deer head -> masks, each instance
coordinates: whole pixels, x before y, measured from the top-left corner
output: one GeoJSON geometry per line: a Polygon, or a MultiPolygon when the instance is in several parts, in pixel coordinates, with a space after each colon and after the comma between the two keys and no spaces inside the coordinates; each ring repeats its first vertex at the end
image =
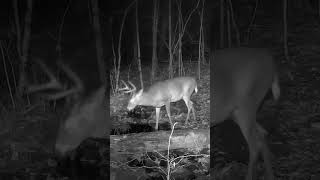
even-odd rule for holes
{"type": "MultiPolygon", "coordinates": [[[[68,116],[60,126],[57,136],[55,147],[58,152],[64,153],[77,147],[81,142],[83,140],[89,137],[100,137],[108,133],[109,121],[108,123],[107,114],[106,91],[105,85],[100,87],[90,95],[77,100],[72,106],[68,116]]],[[[63,71],[71,80],[73,82],[74,86],[69,89],[64,90],[62,84],[55,78],[53,74],[45,64],[38,60],[37,62],[42,68],[45,73],[49,78],[49,82],[42,84],[28,85],[27,89],[27,93],[33,93],[50,89],[56,91],[55,93],[47,94],[44,97],[50,100],[55,100],[68,97],[74,95],[81,95],[84,90],[83,82],[81,80],[66,64],[60,63],[58,65],[63,71]]]]}
{"type": "Polygon", "coordinates": [[[141,98],[143,91],[143,89],[139,90],[137,94],[136,91],[136,87],[132,82],[128,81],[128,82],[132,87],[131,89],[122,79],[121,81],[124,85],[125,86],[124,88],[120,88],[119,91],[123,91],[125,93],[131,93],[131,97],[128,104],[127,109],[130,111],[134,109],[138,104],[139,106],[139,101],[141,98]]]}

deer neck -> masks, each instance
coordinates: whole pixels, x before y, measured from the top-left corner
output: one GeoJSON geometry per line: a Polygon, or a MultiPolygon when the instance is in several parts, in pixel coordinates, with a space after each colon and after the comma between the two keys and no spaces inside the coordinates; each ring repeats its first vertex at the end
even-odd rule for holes
{"type": "Polygon", "coordinates": [[[140,103],[139,103],[140,105],[151,106],[155,106],[156,104],[154,100],[154,95],[152,95],[148,93],[143,93],[141,96],[140,103]]]}

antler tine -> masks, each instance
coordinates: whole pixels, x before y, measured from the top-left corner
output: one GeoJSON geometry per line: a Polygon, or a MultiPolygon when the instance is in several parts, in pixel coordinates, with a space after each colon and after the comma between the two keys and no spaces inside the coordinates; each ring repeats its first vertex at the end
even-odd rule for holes
{"type": "Polygon", "coordinates": [[[68,90],[58,93],[51,95],[46,96],[46,98],[53,100],[62,98],[70,95],[75,93],[82,92],[84,88],[83,85],[83,83],[79,77],[65,64],[60,61],[59,60],[58,64],[70,79],[75,83],[75,87],[72,88],[68,90]]]}
{"type": "Polygon", "coordinates": [[[131,86],[133,87],[132,91],[135,92],[136,90],[136,86],[130,81],[128,81],[131,86]]]}
{"type": "Polygon", "coordinates": [[[66,97],[72,94],[77,94],[75,93],[83,92],[84,88],[83,83],[76,73],[71,70],[68,66],[60,61],[59,60],[57,64],[71,81],[73,81],[74,85],[73,87],[67,90],[64,90],[63,85],[58,81],[54,75],[45,64],[40,59],[36,59],[35,62],[42,68],[44,73],[50,78],[49,82],[42,84],[32,85],[28,85],[26,92],[29,93],[33,93],[39,91],[47,90],[50,89],[57,90],[61,91],[53,94],[43,95],[46,98],[50,100],[55,100],[66,97]]]}
{"type": "Polygon", "coordinates": [[[77,89],[79,89],[79,91],[83,91],[84,88],[83,83],[82,81],[76,73],[70,69],[70,67],[60,61],[59,60],[58,64],[63,70],[70,79],[74,82],[77,89]]]}
{"type": "Polygon", "coordinates": [[[33,85],[28,85],[27,89],[26,90],[27,93],[32,93],[44,90],[51,89],[62,89],[62,87],[61,83],[57,80],[53,74],[45,64],[39,59],[35,59],[35,61],[43,70],[43,71],[49,78],[50,79],[48,83],[33,85]]]}
{"type": "Polygon", "coordinates": [[[125,93],[129,93],[137,91],[136,90],[136,86],[135,88],[134,84],[129,81],[128,80],[129,84],[134,88],[129,88],[129,87],[122,79],[121,82],[126,86],[124,88],[120,88],[119,91],[123,91],[125,93]]]}
{"type": "Polygon", "coordinates": [[[119,88],[118,91],[129,90],[130,90],[130,89],[126,83],[122,80],[120,81],[126,86],[123,88],[119,88]]]}

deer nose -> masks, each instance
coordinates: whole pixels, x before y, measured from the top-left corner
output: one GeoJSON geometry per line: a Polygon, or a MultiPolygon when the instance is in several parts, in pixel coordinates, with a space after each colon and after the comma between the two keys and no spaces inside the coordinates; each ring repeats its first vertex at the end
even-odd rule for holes
{"type": "Polygon", "coordinates": [[[134,106],[133,106],[129,104],[127,107],[127,110],[130,111],[134,109],[134,106]]]}

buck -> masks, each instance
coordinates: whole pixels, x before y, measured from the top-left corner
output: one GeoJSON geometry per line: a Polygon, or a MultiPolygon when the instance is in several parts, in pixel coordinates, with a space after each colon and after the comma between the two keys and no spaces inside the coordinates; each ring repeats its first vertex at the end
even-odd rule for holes
{"type": "Polygon", "coordinates": [[[262,49],[244,48],[232,48],[230,49],[218,50],[213,53],[213,63],[211,64],[213,71],[213,79],[211,79],[211,85],[213,85],[213,106],[210,107],[213,114],[213,118],[211,118],[211,126],[214,126],[229,118],[233,119],[235,123],[239,126],[249,148],[249,158],[248,171],[246,179],[249,180],[255,179],[255,169],[258,157],[262,154],[266,171],[266,179],[270,180],[274,179],[271,161],[270,158],[270,153],[265,140],[266,131],[256,122],[256,113],[265,96],[270,89],[276,101],[280,95],[280,89],[275,64],[274,64],[272,55],[266,50],[262,49]]]}
{"type": "Polygon", "coordinates": [[[55,148],[58,152],[62,154],[77,147],[85,138],[92,137],[101,137],[108,134],[109,123],[107,117],[106,88],[102,86],[94,91],[88,96],[82,96],[85,89],[81,80],[68,66],[62,63],[58,63],[58,65],[72,82],[73,86],[69,89],[65,89],[61,82],[55,78],[54,74],[49,69],[41,60],[36,60],[44,72],[49,78],[48,82],[41,84],[29,84],[26,90],[27,93],[35,93],[47,90],[53,90],[55,93],[47,94],[44,97],[49,100],[57,100],[62,98],[79,97],[81,98],[74,98],[74,100],[67,117],[60,126],[57,136],[55,148]]]}
{"type": "Polygon", "coordinates": [[[166,111],[172,128],[172,122],[171,118],[170,105],[171,102],[176,102],[183,99],[186,105],[188,110],[187,117],[184,124],[187,124],[190,116],[190,111],[192,111],[194,120],[196,120],[195,111],[193,106],[193,102],[189,99],[194,91],[197,93],[198,89],[197,88],[197,84],[195,78],[191,77],[177,77],[170,79],[166,80],[157,82],[153,84],[145,91],[141,88],[136,94],[136,88],[134,84],[129,81],[129,83],[132,87],[130,89],[126,83],[122,81],[126,87],[119,89],[127,93],[132,93],[131,99],[129,101],[127,108],[130,111],[134,109],[138,105],[151,106],[156,108],[156,122],[155,129],[158,130],[158,125],[161,106],[166,106],[166,111]]]}

